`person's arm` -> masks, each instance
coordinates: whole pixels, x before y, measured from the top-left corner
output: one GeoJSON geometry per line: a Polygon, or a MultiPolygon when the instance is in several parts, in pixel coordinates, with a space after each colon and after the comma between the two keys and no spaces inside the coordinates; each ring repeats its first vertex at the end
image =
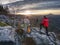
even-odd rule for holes
{"type": "Polygon", "coordinates": [[[44,22],[44,18],[41,23],[43,26],[44,22]]]}

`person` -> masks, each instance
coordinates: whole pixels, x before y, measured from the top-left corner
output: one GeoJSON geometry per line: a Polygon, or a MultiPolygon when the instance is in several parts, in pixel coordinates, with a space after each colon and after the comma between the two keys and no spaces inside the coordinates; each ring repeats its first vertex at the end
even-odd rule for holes
{"type": "Polygon", "coordinates": [[[36,43],[33,39],[32,37],[26,37],[24,40],[23,38],[22,45],[36,45],[36,43]]]}
{"type": "Polygon", "coordinates": [[[25,17],[24,19],[24,23],[28,25],[30,24],[30,19],[29,21],[28,17],[25,17]]]}
{"type": "Polygon", "coordinates": [[[45,15],[40,25],[40,29],[42,29],[42,27],[44,27],[46,31],[46,35],[49,36],[48,32],[49,20],[45,15]]]}
{"type": "Polygon", "coordinates": [[[27,16],[26,18],[25,16],[24,21],[24,25],[26,30],[24,31],[27,32],[28,25],[29,27],[30,25],[30,21],[27,16]]]}

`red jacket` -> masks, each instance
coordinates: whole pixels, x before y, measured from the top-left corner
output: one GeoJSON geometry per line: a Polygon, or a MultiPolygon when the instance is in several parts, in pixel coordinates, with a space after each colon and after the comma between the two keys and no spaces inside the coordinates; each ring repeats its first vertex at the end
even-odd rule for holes
{"type": "Polygon", "coordinates": [[[49,22],[48,18],[44,18],[42,21],[42,25],[45,27],[48,27],[49,23],[49,22]]]}

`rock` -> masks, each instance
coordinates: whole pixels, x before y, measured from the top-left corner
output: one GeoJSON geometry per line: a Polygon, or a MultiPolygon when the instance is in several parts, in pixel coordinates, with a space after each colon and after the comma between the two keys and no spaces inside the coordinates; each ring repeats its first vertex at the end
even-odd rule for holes
{"type": "MultiPolygon", "coordinates": [[[[37,45],[60,45],[60,41],[56,38],[56,36],[54,32],[49,32],[49,36],[46,35],[44,29],[41,30],[42,34],[38,31],[40,31],[39,28],[33,27],[35,28],[31,28],[31,33],[25,33],[25,36],[28,37],[32,37],[34,41],[35,41],[37,45]]],[[[8,41],[6,42],[11,41],[13,42],[17,45],[21,45],[22,41],[21,43],[22,38],[15,32],[15,29],[10,26],[6,26],[4,27],[0,27],[0,43],[2,41],[6,41],[4,42],[8,41]]],[[[25,28],[22,30],[27,30],[25,28]]]]}
{"type": "Polygon", "coordinates": [[[38,28],[35,27],[31,28],[31,33],[27,35],[30,35],[27,37],[32,37],[35,41],[37,45],[58,45],[60,44],[56,42],[58,41],[59,42],[56,37],[55,33],[53,32],[49,32],[49,36],[48,37],[45,33],[45,30],[43,29],[41,30],[42,34],[38,31],[40,31],[38,28]]]}
{"type": "Polygon", "coordinates": [[[18,37],[18,36],[15,31],[15,29],[10,26],[6,26],[4,27],[0,27],[0,44],[3,45],[3,43],[7,45],[20,45],[19,43],[21,43],[17,40],[19,40],[18,37]],[[13,44],[13,43],[14,43],[15,44],[13,44]]]}

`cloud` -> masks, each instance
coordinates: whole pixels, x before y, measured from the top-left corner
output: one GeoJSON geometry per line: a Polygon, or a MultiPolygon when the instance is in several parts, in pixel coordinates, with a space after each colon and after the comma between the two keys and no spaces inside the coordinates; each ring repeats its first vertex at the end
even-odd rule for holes
{"type": "MultiPolygon", "coordinates": [[[[26,10],[40,10],[53,9],[59,9],[60,11],[60,1],[49,1],[45,2],[42,2],[29,4],[26,3],[26,4],[15,7],[14,7],[18,13],[19,12],[26,10]]],[[[12,9],[13,11],[13,8],[12,9]]]]}
{"type": "MultiPolygon", "coordinates": [[[[16,6],[15,7],[13,6],[12,10],[14,10],[13,8],[15,8],[16,12],[24,12],[25,10],[30,10],[34,12],[35,11],[38,13],[39,12],[40,15],[40,11],[41,11],[41,13],[43,13],[43,11],[44,11],[44,14],[45,14],[45,12],[47,13],[48,12],[49,13],[50,12],[51,13],[53,12],[54,13],[58,14],[59,13],[60,14],[60,12],[59,11],[60,11],[60,0],[57,1],[57,0],[54,1],[51,1],[49,0],[49,1],[46,1],[46,0],[45,1],[43,0],[41,2],[36,0],[36,1],[32,1],[32,3],[31,2],[29,3],[28,0],[25,0],[25,2],[20,4],[20,2],[19,3],[15,3],[15,6],[17,4],[17,6],[16,6]],[[51,9],[54,9],[54,10],[51,10],[51,9]],[[39,10],[38,12],[37,10],[39,10]],[[46,10],[48,11],[46,12],[46,10]],[[43,10],[43,11],[40,10],[43,10]],[[19,5],[19,6],[18,6],[19,5]],[[34,11],[33,11],[34,10],[34,11]],[[45,11],[44,10],[45,10],[45,11]],[[58,11],[59,10],[59,11],[58,11]],[[49,11],[49,12],[48,12],[49,11]],[[51,11],[51,12],[50,11],[51,11]],[[56,12],[55,12],[56,11],[56,12]]],[[[31,0],[29,0],[30,2],[31,0]]]]}
{"type": "Polygon", "coordinates": [[[18,1],[25,1],[23,0],[1,0],[0,3],[5,4],[12,3],[18,1]]]}
{"type": "Polygon", "coordinates": [[[20,9],[22,10],[25,9],[23,10],[28,9],[36,9],[34,10],[39,9],[48,9],[53,8],[51,9],[56,8],[60,8],[60,1],[49,1],[47,2],[43,2],[30,4],[26,4],[19,7],[22,7],[20,9]]]}

